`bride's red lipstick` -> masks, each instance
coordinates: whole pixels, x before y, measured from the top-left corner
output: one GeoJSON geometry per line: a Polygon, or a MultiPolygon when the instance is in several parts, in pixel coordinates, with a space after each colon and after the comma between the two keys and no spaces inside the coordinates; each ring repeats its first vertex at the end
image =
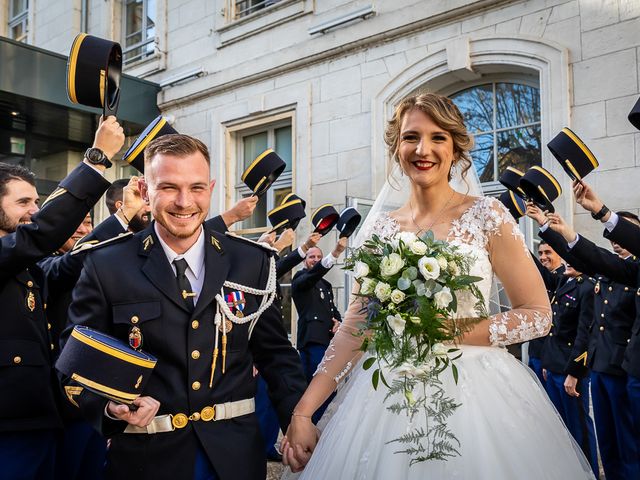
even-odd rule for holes
{"type": "Polygon", "coordinates": [[[428,163],[428,165],[424,166],[420,166],[416,161],[415,163],[414,161],[413,166],[419,170],[423,171],[427,171],[433,168],[437,164],[432,163],[428,163]]]}

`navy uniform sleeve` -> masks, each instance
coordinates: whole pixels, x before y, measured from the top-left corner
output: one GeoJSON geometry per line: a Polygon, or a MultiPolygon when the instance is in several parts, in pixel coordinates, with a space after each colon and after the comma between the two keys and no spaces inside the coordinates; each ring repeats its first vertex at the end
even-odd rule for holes
{"type": "Polygon", "coordinates": [[[205,222],[205,227],[220,233],[224,233],[228,231],[228,228],[223,219],[221,215],[216,216],[210,219],[205,222]]]}
{"type": "Polygon", "coordinates": [[[618,222],[615,228],[610,232],[605,229],[604,234],[605,238],[618,244],[631,253],[636,256],[640,256],[640,227],[623,217],[619,217],[618,222]]]}
{"type": "MultiPolygon", "coordinates": [[[[91,255],[88,255],[76,286],[73,291],[73,299],[69,311],[69,322],[61,337],[61,348],[63,348],[72,330],[75,325],[83,325],[108,334],[112,334],[111,327],[111,309],[106,300],[99,277],[91,255]]],[[[98,431],[105,437],[122,432],[127,427],[127,422],[109,419],[104,413],[108,400],[81,387],[83,391],[74,398],[84,418],[98,431]]],[[[80,386],[70,379],[62,377],[63,386],[80,386]]]]}
{"type": "MultiPolygon", "coordinates": [[[[253,331],[250,342],[250,347],[256,367],[267,383],[269,396],[276,410],[282,430],[286,432],[294,408],[298,402],[307,386],[299,355],[290,342],[281,320],[280,301],[276,298],[271,306],[262,314],[253,331]]],[[[268,271],[268,263],[264,261],[262,270],[265,284],[268,271]]]]}
{"type": "Polygon", "coordinates": [[[596,272],[593,266],[585,262],[573,255],[572,250],[568,249],[567,242],[562,235],[548,227],[545,231],[540,231],[539,236],[548,243],[555,252],[578,271],[590,275],[595,275],[599,272],[596,272]]]}
{"type": "Polygon", "coordinates": [[[587,362],[587,354],[589,338],[589,327],[593,321],[594,309],[594,288],[593,283],[589,280],[585,279],[579,288],[580,296],[578,308],[579,308],[579,316],[577,328],[576,337],[573,343],[570,357],[565,372],[577,378],[585,377],[588,373],[587,362]]]}
{"type": "MultiPolygon", "coordinates": [[[[71,290],[79,278],[82,268],[85,254],[81,253],[72,256],[70,251],[63,255],[48,257],[39,263],[40,266],[44,272],[48,283],[55,289],[51,292],[71,290]]],[[[115,215],[112,215],[94,228],[93,231],[78,241],[79,245],[89,242],[100,242],[116,236],[125,231],[115,215]]]]}
{"type": "Polygon", "coordinates": [[[325,268],[319,260],[310,270],[302,270],[296,273],[296,274],[292,280],[292,291],[301,291],[308,290],[314,287],[315,285],[330,269],[325,268]]]}
{"type": "Polygon", "coordinates": [[[17,231],[0,238],[0,281],[11,277],[55,251],[67,241],[92,207],[111,184],[90,167],[81,162],[60,184],[44,203],[41,210],[32,217],[32,223],[18,226],[17,231]]]}
{"type": "Polygon", "coordinates": [[[633,287],[637,286],[638,271],[640,267],[637,263],[624,260],[615,254],[601,247],[599,247],[585,237],[581,235],[578,241],[571,250],[573,255],[585,263],[589,263],[597,266],[598,273],[607,277],[616,282],[633,287]]]}
{"type": "Polygon", "coordinates": [[[304,257],[300,256],[297,247],[284,257],[277,260],[276,263],[276,274],[277,280],[281,278],[304,260],[304,257]]]}

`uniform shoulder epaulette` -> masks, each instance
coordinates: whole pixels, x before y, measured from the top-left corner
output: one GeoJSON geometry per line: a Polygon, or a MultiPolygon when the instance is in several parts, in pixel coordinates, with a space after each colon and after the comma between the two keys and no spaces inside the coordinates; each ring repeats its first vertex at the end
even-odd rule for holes
{"type": "Polygon", "coordinates": [[[133,232],[128,231],[120,234],[116,236],[103,241],[92,240],[85,242],[79,241],[73,248],[70,255],[75,255],[89,250],[93,250],[117,243],[134,235],[133,232]]]}
{"type": "Polygon", "coordinates": [[[277,253],[278,251],[277,249],[265,243],[259,242],[243,237],[232,232],[226,231],[225,235],[233,239],[239,240],[246,243],[262,249],[270,253],[277,253]]]}
{"type": "Polygon", "coordinates": [[[584,282],[584,277],[580,276],[576,277],[576,281],[579,285],[580,284],[584,282]]]}

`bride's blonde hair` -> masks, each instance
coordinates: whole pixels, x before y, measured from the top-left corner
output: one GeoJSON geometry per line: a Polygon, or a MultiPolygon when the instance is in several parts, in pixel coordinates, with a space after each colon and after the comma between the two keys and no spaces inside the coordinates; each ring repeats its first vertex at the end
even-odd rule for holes
{"type": "MultiPolygon", "coordinates": [[[[384,139],[389,149],[391,166],[395,163],[400,163],[397,153],[399,149],[401,124],[406,113],[414,109],[418,109],[431,118],[438,126],[446,131],[451,135],[453,142],[454,157],[453,164],[459,169],[463,180],[467,172],[471,168],[472,162],[469,152],[473,146],[473,139],[468,133],[461,113],[452,100],[447,97],[433,93],[419,93],[403,99],[396,108],[393,116],[386,126],[384,139]]],[[[451,171],[448,178],[451,180],[451,171]]]]}

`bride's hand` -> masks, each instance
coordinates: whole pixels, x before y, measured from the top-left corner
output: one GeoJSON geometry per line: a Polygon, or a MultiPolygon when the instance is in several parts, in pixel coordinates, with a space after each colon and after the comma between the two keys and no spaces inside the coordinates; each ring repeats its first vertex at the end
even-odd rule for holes
{"type": "Polygon", "coordinates": [[[294,473],[302,470],[306,466],[317,443],[319,436],[318,430],[312,422],[310,417],[297,415],[293,415],[289,426],[281,444],[282,455],[284,464],[289,466],[294,473]]]}

